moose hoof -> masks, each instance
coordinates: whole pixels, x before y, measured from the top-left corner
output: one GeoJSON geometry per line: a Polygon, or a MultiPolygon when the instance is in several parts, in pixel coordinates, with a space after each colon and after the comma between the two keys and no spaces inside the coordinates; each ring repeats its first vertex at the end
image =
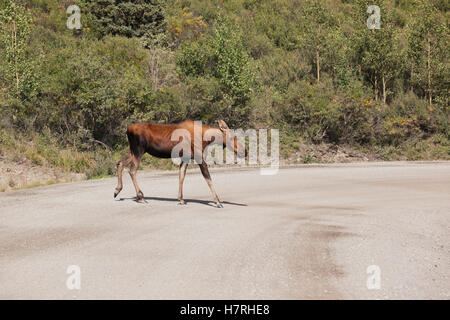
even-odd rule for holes
{"type": "Polygon", "coordinates": [[[138,198],[137,201],[139,203],[144,203],[144,201],[145,203],[144,198],[138,198]]]}
{"type": "Polygon", "coordinates": [[[216,207],[219,208],[223,208],[223,205],[220,203],[216,203],[216,207]]]}
{"type": "Polygon", "coordinates": [[[184,200],[179,200],[178,205],[186,205],[186,204],[184,200]]]}
{"type": "Polygon", "coordinates": [[[119,193],[120,193],[121,189],[120,190],[116,188],[114,192],[114,198],[116,198],[119,193]]]}

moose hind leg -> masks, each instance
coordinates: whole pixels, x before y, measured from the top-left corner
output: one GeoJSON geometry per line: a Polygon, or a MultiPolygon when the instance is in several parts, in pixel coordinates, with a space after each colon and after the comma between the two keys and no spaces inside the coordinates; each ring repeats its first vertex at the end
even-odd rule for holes
{"type": "Polygon", "coordinates": [[[180,164],[179,175],[179,189],[178,196],[179,204],[185,204],[185,202],[183,198],[183,184],[185,176],[188,163],[183,162],[180,164]]]}
{"type": "Polygon", "coordinates": [[[123,157],[117,164],[117,168],[118,182],[117,186],[114,192],[114,198],[116,198],[118,194],[119,194],[123,187],[122,178],[123,173],[123,169],[130,164],[131,160],[131,154],[129,153],[123,157]]]}

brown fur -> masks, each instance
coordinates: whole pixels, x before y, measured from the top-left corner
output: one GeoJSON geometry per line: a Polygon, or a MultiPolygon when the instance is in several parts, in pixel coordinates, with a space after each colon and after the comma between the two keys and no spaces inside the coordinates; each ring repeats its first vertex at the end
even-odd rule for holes
{"type": "MultiPolygon", "coordinates": [[[[218,120],[219,128],[203,125],[197,128],[202,135],[202,142],[201,146],[194,146],[194,130],[195,122],[191,120],[186,120],[176,124],[157,124],[146,122],[130,125],[127,129],[127,135],[130,147],[130,153],[124,156],[117,164],[118,174],[118,184],[114,193],[115,198],[122,189],[122,173],[124,168],[131,163],[130,173],[136,192],[139,201],[143,201],[144,196],[137,184],[136,175],[142,155],[147,153],[159,158],[171,158],[173,148],[184,138],[182,138],[178,141],[171,141],[172,134],[178,129],[185,129],[190,136],[190,140],[191,160],[195,155],[202,156],[205,149],[208,145],[216,143],[213,138],[212,141],[204,141],[206,131],[212,130],[208,132],[223,136],[223,140],[222,144],[225,149],[228,139],[230,140],[228,145],[232,146],[234,152],[238,154],[238,150],[245,150],[239,146],[237,139],[232,133],[224,121],[218,120]]],[[[202,163],[198,164],[205,179],[213,195],[215,203],[218,207],[222,206],[212,184],[207,164],[201,159],[202,163]]],[[[178,197],[180,204],[184,204],[182,189],[183,182],[188,164],[183,162],[180,164],[179,185],[179,193],[178,197]]],[[[239,154],[239,156],[245,156],[245,154],[239,154]]]]}

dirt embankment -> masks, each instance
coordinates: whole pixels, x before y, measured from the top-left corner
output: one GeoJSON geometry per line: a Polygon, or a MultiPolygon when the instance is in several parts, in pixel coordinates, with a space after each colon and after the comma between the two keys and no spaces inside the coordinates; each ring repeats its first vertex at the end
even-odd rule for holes
{"type": "Polygon", "coordinates": [[[16,189],[41,185],[46,185],[55,183],[77,181],[84,179],[86,175],[67,172],[51,168],[35,165],[28,161],[15,162],[7,159],[0,159],[0,192],[16,189]]]}
{"type": "Polygon", "coordinates": [[[307,144],[301,144],[296,152],[292,152],[289,156],[279,162],[283,164],[310,163],[343,163],[358,162],[375,161],[379,160],[375,154],[368,154],[360,151],[349,146],[341,146],[323,143],[315,145],[307,144]]]}

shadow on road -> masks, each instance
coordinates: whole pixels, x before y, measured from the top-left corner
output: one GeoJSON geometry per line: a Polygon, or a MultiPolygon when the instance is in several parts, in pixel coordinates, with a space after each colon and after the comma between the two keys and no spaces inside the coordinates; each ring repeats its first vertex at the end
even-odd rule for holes
{"type": "MultiPolygon", "coordinates": [[[[209,206],[216,207],[216,205],[212,201],[193,199],[184,199],[185,203],[187,204],[191,202],[193,203],[197,203],[209,206]]],[[[147,203],[148,200],[165,201],[174,202],[178,202],[178,199],[174,198],[156,197],[144,197],[144,199],[147,203]]],[[[222,201],[221,203],[224,204],[238,206],[247,206],[247,204],[238,203],[226,201],[222,201]]],[[[115,201],[120,201],[131,200],[137,202],[138,202],[137,198],[135,197],[131,197],[123,198],[123,197],[115,201]]]]}

